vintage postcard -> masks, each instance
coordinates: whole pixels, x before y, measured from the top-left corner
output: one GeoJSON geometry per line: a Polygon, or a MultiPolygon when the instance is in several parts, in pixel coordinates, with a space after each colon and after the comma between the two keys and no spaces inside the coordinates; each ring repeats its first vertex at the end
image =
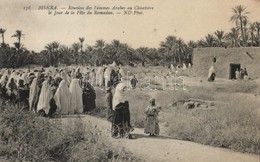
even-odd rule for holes
{"type": "Polygon", "coordinates": [[[260,162],[260,0],[108,0],[0,0],[0,161],[6,161],[95,162],[134,161],[163,162],[218,162],[222,161],[237,162],[260,162]]]}

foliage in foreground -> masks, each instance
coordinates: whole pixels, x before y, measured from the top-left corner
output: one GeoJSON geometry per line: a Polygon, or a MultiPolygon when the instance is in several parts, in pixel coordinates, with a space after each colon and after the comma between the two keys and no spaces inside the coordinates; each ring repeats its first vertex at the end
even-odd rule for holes
{"type": "Polygon", "coordinates": [[[95,128],[90,125],[86,125],[83,121],[78,118],[74,119],[54,119],[52,120],[35,116],[35,115],[25,111],[19,110],[13,107],[11,107],[0,111],[0,157],[8,160],[17,161],[138,161],[136,157],[135,159],[131,154],[126,151],[118,149],[114,149],[106,140],[99,140],[102,135],[95,128]],[[66,120],[71,122],[66,123],[66,120]]]}

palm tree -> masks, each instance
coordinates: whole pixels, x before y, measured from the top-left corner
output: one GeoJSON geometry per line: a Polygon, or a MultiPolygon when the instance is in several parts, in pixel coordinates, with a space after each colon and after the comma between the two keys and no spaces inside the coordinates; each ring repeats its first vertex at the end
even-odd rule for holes
{"type": "Polygon", "coordinates": [[[244,44],[246,43],[245,38],[244,32],[243,21],[249,18],[245,15],[247,14],[250,13],[245,11],[246,9],[247,8],[241,5],[239,5],[237,6],[234,8],[232,8],[234,14],[230,19],[230,21],[234,23],[235,22],[237,26],[240,26],[241,36],[242,34],[242,39],[244,44]]]}
{"type": "Polygon", "coordinates": [[[83,51],[83,44],[85,40],[85,38],[84,37],[80,37],[79,39],[80,43],[80,48],[81,54],[83,51]]]}
{"type": "Polygon", "coordinates": [[[186,46],[187,46],[183,40],[183,39],[180,38],[176,40],[177,45],[177,49],[178,61],[179,63],[183,62],[183,57],[184,59],[183,55],[184,56],[186,46]]]}
{"type": "Polygon", "coordinates": [[[209,47],[213,47],[215,44],[215,39],[213,35],[211,34],[209,34],[205,36],[205,42],[208,48],[209,47]]]}
{"type": "Polygon", "coordinates": [[[175,36],[168,36],[164,42],[161,42],[160,47],[160,51],[162,51],[166,57],[163,58],[167,59],[165,61],[169,59],[171,60],[172,63],[172,57],[173,59],[174,64],[176,64],[176,60],[177,48],[178,44],[176,43],[177,39],[175,36]]]}
{"type": "Polygon", "coordinates": [[[197,43],[195,41],[191,40],[190,41],[189,40],[187,44],[188,46],[188,47],[192,48],[196,48],[197,47],[197,43]]]}
{"type": "Polygon", "coordinates": [[[103,50],[105,46],[105,41],[102,39],[98,40],[97,40],[95,44],[95,46],[98,50],[99,49],[103,50]]]}
{"type": "Polygon", "coordinates": [[[134,50],[127,44],[125,43],[121,45],[122,47],[122,53],[123,53],[121,57],[120,58],[122,61],[123,62],[128,65],[130,65],[131,60],[133,60],[133,56],[134,50]]]}
{"type": "Polygon", "coordinates": [[[245,42],[244,45],[247,46],[248,46],[248,41],[250,36],[250,32],[248,27],[250,27],[250,25],[248,19],[245,19],[241,22],[243,23],[244,33],[245,42]]]}
{"type": "Polygon", "coordinates": [[[0,28],[0,33],[2,37],[2,44],[4,45],[5,44],[4,39],[4,35],[6,31],[6,29],[0,28]]]}
{"type": "Polygon", "coordinates": [[[112,40],[111,42],[112,54],[111,52],[113,61],[114,61],[115,57],[117,57],[120,53],[121,48],[122,50],[122,45],[120,41],[118,40],[112,40]]]}
{"type": "Polygon", "coordinates": [[[201,39],[196,42],[196,43],[198,47],[207,47],[207,44],[205,40],[203,39],[201,39]]]}
{"type": "MultiPolygon", "coordinates": [[[[148,54],[147,57],[150,64],[155,65],[159,65],[159,63],[162,58],[160,54],[156,48],[149,48],[148,54]]],[[[133,58],[134,61],[136,58],[133,58]]]]}
{"type": "Polygon", "coordinates": [[[225,35],[223,30],[218,30],[214,32],[215,36],[216,36],[217,46],[219,47],[223,47],[224,45],[224,41],[223,40],[225,39],[225,35]]]}
{"type": "Polygon", "coordinates": [[[45,57],[44,56],[45,60],[47,63],[48,64],[52,66],[58,66],[59,57],[60,51],[59,52],[60,43],[56,41],[55,41],[51,43],[50,43],[45,46],[45,50],[44,50],[40,53],[42,53],[46,56],[45,57]]]}
{"type": "Polygon", "coordinates": [[[237,28],[231,28],[231,30],[225,37],[226,39],[231,41],[232,45],[232,47],[237,47],[238,46],[239,36],[239,32],[237,28]]]}
{"type": "Polygon", "coordinates": [[[104,55],[105,41],[102,39],[98,40],[97,40],[94,47],[95,48],[94,52],[95,56],[95,64],[97,65],[101,65],[102,63],[103,61],[104,63],[104,55]]]}
{"type": "Polygon", "coordinates": [[[79,54],[80,44],[78,43],[74,43],[73,45],[72,43],[73,56],[75,60],[75,64],[78,65],[78,60],[79,54]]]}
{"type": "Polygon", "coordinates": [[[254,42],[254,36],[255,38],[254,33],[256,30],[256,23],[251,23],[249,28],[251,40],[251,48],[253,46],[254,42]]]}
{"type": "Polygon", "coordinates": [[[256,32],[257,30],[257,35],[256,42],[259,47],[260,43],[260,22],[255,22],[256,32]]]}
{"type": "Polygon", "coordinates": [[[149,51],[150,50],[146,47],[141,47],[135,50],[137,56],[141,61],[142,62],[142,66],[145,66],[145,63],[147,59],[147,55],[149,51]]]}
{"type": "Polygon", "coordinates": [[[71,49],[67,46],[62,45],[60,48],[61,58],[63,62],[67,65],[71,64],[70,63],[70,57],[72,49],[71,49]]]}
{"type": "Polygon", "coordinates": [[[85,48],[86,57],[85,60],[86,58],[85,62],[91,65],[95,65],[92,63],[96,60],[93,60],[93,54],[92,56],[93,52],[93,47],[91,46],[87,46],[86,50],[85,48]]]}
{"type": "Polygon", "coordinates": [[[21,30],[16,30],[15,34],[11,37],[16,37],[18,40],[19,41],[14,43],[16,48],[19,50],[21,47],[21,38],[24,34],[23,35],[21,30]]]}

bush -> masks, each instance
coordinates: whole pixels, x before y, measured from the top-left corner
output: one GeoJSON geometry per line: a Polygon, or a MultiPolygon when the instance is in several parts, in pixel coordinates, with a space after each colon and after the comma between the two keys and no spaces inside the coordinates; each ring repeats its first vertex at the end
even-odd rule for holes
{"type": "Polygon", "coordinates": [[[183,140],[187,140],[209,145],[233,149],[238,151],[245,152],[260,154],[260,129],[259,131],[260,125],[259,114],[257,109],[258,107],[257,103],[253,103],[249,105],[246,102],[239,99],[234,99],[227,105],[220,105],[214,109],[210,109],[198,110],[177,109],[172,114],[170,118],[166,119],[170,125],[168,130],[168,134],[173,137],[179,139],[183,140]]]}
{"type": "Polygon", "coordinates": [[[0,131],[2,144],[6,145],[6,150],[2,150],[2,155],[5,155],[8,159],[12,159],[28,161],[41,161],[53,159],[57,158],[51,155],[55,147],[62,145],[65,139],[63,135],[64,133],[60,126],[60,123],[57,121],[51,121],[45,118],[35,116],[34,114],[21,110],[16,109],[18,108],[13,107],[9,107],[0,113],[0,118],[1,126],[0,131]]]}
{"type": "Polygon", "coordinates": [[[91,124],[86,125],[80,118],[70,119],[72,118],[52,119],[52,120],[45,118],[39,117],[29,112],[20,110],[14,107],[10,107],[0,112],[0,152],[0,156],[8,160],[19,161],[138,161],[132,154],[126,151],[119,151],[120,147],[114,149],[103,137],[101,132],[99,131],[91,124]]]}

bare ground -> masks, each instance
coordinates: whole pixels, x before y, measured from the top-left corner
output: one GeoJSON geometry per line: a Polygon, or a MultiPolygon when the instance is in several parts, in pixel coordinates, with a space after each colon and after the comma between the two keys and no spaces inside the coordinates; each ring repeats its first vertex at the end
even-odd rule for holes
{"type": "Polygon", "coordinates": [[[81,118],[83,122],[89,122],[96,125],[99,130],[106,135],[107,140],[111,141],[114,145],[118,146],[122,146],[135,155],[147,161],[156,162],[172,162],[176,161],[181,162],[191,162],[189,161],[198,162],[219,162],[223,161],[228,162],[260,162],[260,156],[258,155],[248,154],[236,152],[226,149],[212,147],[199,144],[191,142],[178,140],[173,139],[162,134],[162,135],[155,137],[150,137],[144,134],[142,129],[138,129],[136,128],[133,132],[135,139],[113,139],[110,135],[110,123],[102,119],[86,115],[82,115],[81,118]]]}

